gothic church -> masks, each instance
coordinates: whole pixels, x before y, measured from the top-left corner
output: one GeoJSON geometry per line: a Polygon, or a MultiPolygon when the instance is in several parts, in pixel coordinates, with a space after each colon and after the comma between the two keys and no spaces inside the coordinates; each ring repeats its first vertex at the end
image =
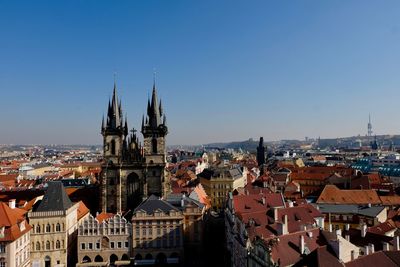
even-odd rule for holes
{"type": "Polygon", "coordinates": [[[166,145],[165,138],[168,132],[166,124],[166,117],[163,111],[161,101],[158,102],[155,84],[153,84],[152,99],[147,102],[147,115],[142,117],[141,132],[143,135],[143,147],[141,144],[134,128],[129,131],[127,119],[123,117],[121,102],[118,98],[116,86],[114,82],[114,86],[112,98],[108,105],[107,119],[102,121],[101,133],[103,137],[103,151],[104,163],[102,164],[101,181],[101,207],[103,212],[127,212],[134,209],[146,196],[154,195],[162,197],[168,193],[170,188],[165,170],[166,164],[166,145]]]}

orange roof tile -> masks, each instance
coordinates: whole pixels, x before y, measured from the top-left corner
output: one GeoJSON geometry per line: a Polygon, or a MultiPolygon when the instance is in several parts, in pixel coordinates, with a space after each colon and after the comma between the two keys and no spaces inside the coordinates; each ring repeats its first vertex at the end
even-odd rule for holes
{"type": "Polygon", "coordinates": [[[375,190],[366,189],[362,190],[342,190],[338,188],[334,185],[326,185],[324,189],[318,198],[317,203],[336,204],[371,204],[375,205],[377,204],[381,204],[381,200],[375,190]]]}
{"type": "Polygon", "coordinates": [[[100,214],[96,216],[96,220],[97,219],[99,223],[101,223],[105,220],[109,220],[107,219],[114,217],[114,214],[112,213],[107,213],[104,212],[100,213],[100,214]]]}
{"type": "Polygon", "coordinates": [[[87,207],[83,202],[84,201],[80,201],[78,202],[79,204],[77,212],[79,214],[77,215],[78,219],[78,221],[82,218],[89,213],[89,209],[87,207]]]}

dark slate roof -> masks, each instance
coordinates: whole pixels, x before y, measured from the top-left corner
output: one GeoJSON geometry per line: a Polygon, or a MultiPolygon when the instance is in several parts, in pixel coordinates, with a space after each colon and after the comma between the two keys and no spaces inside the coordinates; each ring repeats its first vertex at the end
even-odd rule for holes
{"type": "Polygon", "coordinates": [[[42,201],[41,202],[38,207],[35,211],[37,212],[50,211],[64,211],[73,206],[73,204],[69,198],[64,188],[63,184],[59,181],[51,181],[53,182],[48,182],[48,187],[42,201]]]}
{"type": "Polygon", "coordinates": [[[184,202],[184,206],[191,206],[189,205],[196,206],[202,208],[205,206],[197,200],[192,198],[188,196],[184,196],[181,194],[169,194],[166,199],[166,201],[175,207],[179,209],[182,209],[182,199],[184,202]]]}
{"type": "Polygon", "coordinates": [[[350,214],[357,214],[366,216],[371,217],[375,217],[385,209],[385,207],[379,206],[372,206],[370,207],[366,206],[352,205],[342,204],[344,205],[339,204],[335,205],[336,204],[318,204],[318,205],[320,212],[325,213],[329,213],[350,214]]]}
{"type": "Polygon", "coordinates": [[[179,210],[166,201],[160,199],[156,196],[155,195],[151,195],[151,196],[142,202],[134,211],[134,213],[135,213],[141,210],[145,211],[149,215],[154,213],[156,210],[160,210],[165,213],[169,213],[171,210],[178,211],[180,211],[179,210]]]}

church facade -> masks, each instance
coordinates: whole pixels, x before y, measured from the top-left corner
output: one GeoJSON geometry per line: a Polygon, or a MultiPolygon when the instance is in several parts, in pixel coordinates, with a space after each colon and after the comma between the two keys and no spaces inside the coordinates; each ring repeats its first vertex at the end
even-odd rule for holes
{"type": "Polygon", "coordinates": [[[166,195],[170,191],[169,180],[165,171],[166,163],[166,145],[165,138],[168,133],[168,129],[166,125],[166,117],[163,111],[161,101],[158,103],[156,86],[153,83],[152,98],[148,100],[147,107],[147,115],[142,117],[141,131],[143,138],[143,146],[139,139],[137,132],[134,128],[129,129],[127,119],[123,117],[121,102],[118,98],[116,85],[114,83],[113,95],[108,104],[107,118],[102,120],[101,132],[103,139],[103,159],[102,170],[100,178],[101,186],[101,201],[100,205],[103,212],[127,212],[134,209],[145,198],[151,195],[155,195],[161,197],[166,195]]]}

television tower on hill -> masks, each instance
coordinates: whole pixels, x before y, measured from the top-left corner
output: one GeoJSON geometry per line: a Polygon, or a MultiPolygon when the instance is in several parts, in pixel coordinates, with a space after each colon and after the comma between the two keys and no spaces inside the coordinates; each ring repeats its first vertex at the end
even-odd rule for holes
{"type": "Polygon", "coordinates": [[[368,128],[368,132],[367,133],[368,137],[371,137],[373,132],[372,129],[371,117],[369,113],[369,120],[367,128],[368,128]]]}

